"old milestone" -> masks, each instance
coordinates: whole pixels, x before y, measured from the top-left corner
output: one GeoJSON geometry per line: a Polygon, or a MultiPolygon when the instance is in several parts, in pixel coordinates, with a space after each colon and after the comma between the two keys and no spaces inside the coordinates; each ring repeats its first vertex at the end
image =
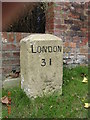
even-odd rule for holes
{"type": "Polygon", "coordinates": [[[63,68],[63,44],[61,39],[53,35],[47,34],[33,34],[21,40],[20,45],[21,46],[20,51],[20,55],[21,73],[21,87],[29,97],[34,98],[38,97],[36,96],[41,96],[51,94],[55,92],[58,92],[60,95],[62,92],[62,86],[63,68]]]}

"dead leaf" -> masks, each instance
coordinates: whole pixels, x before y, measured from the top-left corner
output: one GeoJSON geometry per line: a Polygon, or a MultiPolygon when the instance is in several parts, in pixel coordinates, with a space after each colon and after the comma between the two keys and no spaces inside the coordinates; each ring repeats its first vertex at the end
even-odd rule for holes
{"type": "Polygon", "coordinates": [[[11,76],[13,77],[11,78],[15,78],[19,77],[19,73],[17,72],[11,76]]]}
{"type": "Polygon", "coordinates": [[[90,103],[85,103],[84,107],[86,108],[90,108],[90,103]]]}
{"type": "Polygon", "coordinates": [[[7,96],[5,96],[1,98],[1,102],[4,104],[9,104],[9,101],[7,96]]]}
{"type": "Polygon", "coordinates": [[[50,106],[51,109],[53,106],[50,106]]]}
{"type": "Polygon", "coordinates": [[[20,76],[20,71],[16,72],[11,72],[11,73],[6,75],[6,78],[11,78],[9,79],[13,78],[16,78],[20,76]]]}
{"type": "Polygon", "coordinates": [[[74,80],[73,76],[72,79],[73,80],[74,80]]]}
{"type": "Polygon", "coordinates": [[[5,118],[8,118],[8,116],[5,116],[5,118]]]}
{"type": "Polygon", "coordinates": [[[89,82],[88,81],[88,80],[85,76],[82,82],[85,83],[89,82]]]}

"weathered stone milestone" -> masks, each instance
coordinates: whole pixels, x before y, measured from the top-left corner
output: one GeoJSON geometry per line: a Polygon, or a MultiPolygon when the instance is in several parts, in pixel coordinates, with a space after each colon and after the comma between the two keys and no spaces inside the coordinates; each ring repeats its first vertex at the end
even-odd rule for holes
{"type": "Polygon", "coordinates": [[[43,94],[47,95],[52,93],[54,92],[58,92],[60,95],[62,92],[62,85],[63,67],[63,44],[61,39],[53,35],[47,34],[33,34],[21,40],[20,45],[21,46],[20,51],[20,55],[21,73],[21,88],[24,89],[24,90],[29,97],[34,97],[34,98],[38,96],[42,96],[43,94]]]}

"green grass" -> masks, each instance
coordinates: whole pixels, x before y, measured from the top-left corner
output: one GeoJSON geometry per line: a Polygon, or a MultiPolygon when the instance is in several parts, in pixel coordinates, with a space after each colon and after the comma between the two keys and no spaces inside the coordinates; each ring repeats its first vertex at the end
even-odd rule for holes
{"type": "MultiPolygon", "coordinates": [[[[41,98],[39,97],[34,100],[29,99],[23,91],[19,88],[15,88],[7,90],[3,90],[3,96],[7,95],[9,90],[10,92],[11,90],[11,97],[12,101],[11,108],[11,113],[9,117],[12,118],[87,118],[88,116],[88,110],[84,108],[84,103],[88,101],[87,99],[88,91],[88,84],[86,84],[82,83],[83,78],[80,76],[82,72],[88,75],[88,68],[86,67],[78,67],[70,69],[68,68],[64,68],[63,79],[63,94],[60,96],[56,93],[52,95],[48,96],[45,96],[41,98]]],[[[3,105],[2,113],[3,117],[8,116],[7,108],[6,105],[3,105]]]]}

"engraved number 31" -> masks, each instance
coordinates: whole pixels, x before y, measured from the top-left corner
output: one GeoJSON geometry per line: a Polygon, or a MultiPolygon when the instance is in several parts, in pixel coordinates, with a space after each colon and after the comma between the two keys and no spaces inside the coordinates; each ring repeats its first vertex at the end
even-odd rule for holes
{"type": "MultiPolygon", "coordinates": [[[[42,59],[41,67],[42,66],[46,66],[46,64],[47,64],[45,59],[42,59]]],[[[50,57],[49,61],[49,65],[51,65],[51,61],[52,62],[50,57]]]]}

